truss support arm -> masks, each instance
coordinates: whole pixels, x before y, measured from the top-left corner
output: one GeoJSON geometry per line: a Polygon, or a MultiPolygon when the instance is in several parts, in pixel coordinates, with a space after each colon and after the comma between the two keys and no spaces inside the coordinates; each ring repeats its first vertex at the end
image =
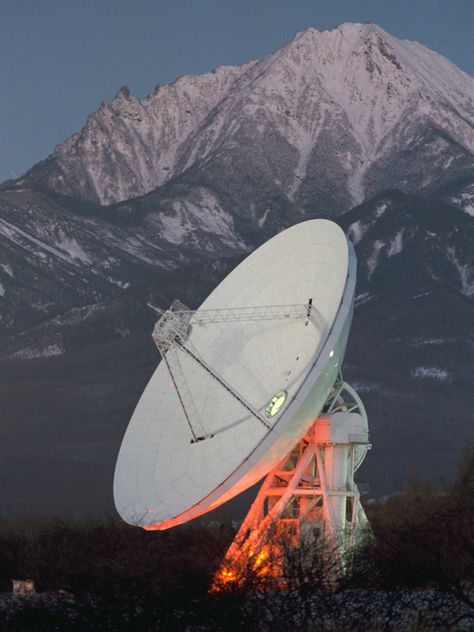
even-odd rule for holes
{"type": "Polygon", "coordinates": [[[196,353],[192,351],[179,340],[174,341],[178,347],[191,358],[208,373],[236,400],[253,416],[263,425],[268,429],[271,429],[272,425],[248,402],[233,388],[228,384],[196,353]]]}
{"type": "Polygon", "coordinates": [[[174,323],[179,322],[197,326],[216,323],[263,321],[268,320],[291,319],[312,320],[314,307],[313,302],[310,298],[307,304],[276,305],[266,306],[240,307],[209,309],[191,310],[176,300],[168,310],[161,310],[151,304],[147,304],[160,315],[159,323],[166,324],[172,319],[174,323]]]}
{"type": "Polygon", "coordinates": [[[163,359],[164,359],[191,432],[193,442],[214,436],[205,432],[201,422],[179,361],[178,351],[185,353],[205,371],[247,411],[267,429],[273,428],[268,420],[228,383],[201,357],[197,351],[190,348],[186,344],[191,326],[199,326],[212,323],[245,322],[280,319],[300,319],[305,321],[305,326],[312,319],[314,310],[313,299],[310,297],[307,304],[237,307],[195,311],[188,308],[178,300],[173,301],[169,309],[164,311],[149,305],[161,315],[154,328],[153,337],[163,359]],[[193,426],[193,419],[198,419],[203,429],[202,437],[196,433],[193,426]]]}

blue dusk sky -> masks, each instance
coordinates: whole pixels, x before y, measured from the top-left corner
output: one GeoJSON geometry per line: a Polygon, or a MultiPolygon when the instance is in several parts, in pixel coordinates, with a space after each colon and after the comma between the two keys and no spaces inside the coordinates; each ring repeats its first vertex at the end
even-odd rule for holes
{"type": "Polygon", "coordinates": [[[332,29],[342,22],[375,22],[397,37],[416,40],[447,57],[465,71],[474,73],[474,2],[469,0],[87,0],[3,0],[0,6],[0,180],[19,175],[51,152],[55,144],[81,128],[89,114],[97,108],[102,100],[111,100],[121,85],[126,84],[139,98],[151,92],[157,83],[168,83],[183,74],[206,72],[219,65],[237,65],[263,56],[281,47],[297,33],[311,26],[320,30],[332,29]]]}

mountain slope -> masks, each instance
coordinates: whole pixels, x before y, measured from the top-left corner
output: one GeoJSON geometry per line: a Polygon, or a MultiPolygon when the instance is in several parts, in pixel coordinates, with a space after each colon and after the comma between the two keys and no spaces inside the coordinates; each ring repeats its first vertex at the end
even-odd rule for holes
{"type": "Polygon", "coordinates": [[[248,248],[235,234],[232,218],[224,215],[215,220],[212,208],[208,210],[208,223],[201,214],[199,221],[184,214],[181,221],[164,213],[159,218],[152,213],[131,219],[125,211],[107,217],[94,205],[23,189],[0,192],[0,339],[50,318],[71,308],[98,303],[132,287],[141,286],[152,280],[160,279],[169,272],[193,263],[203,263],[207,260],[247,252],[248,248]]]}
{"type": "Polygon", "coordinates": [[[426,193],[464,172],[472,175],[474,80],[439,55],[417,43],[399,40],[373,24],[345,24],[325,33],[310,28],[274,54],[239,67],[221,67],[203,76],[184,76],[172,84],[161,87],[141,101],[122,88],[112,103],[103,105],[89,119],[81,131],[56,147],[52,155],[27,173],[15,186],[43,186],[65,195],[106,204],[141,196],[179,178],[180,187],[193,188],[204,183],[210,195],[224,180],[229,197],[218,196],[218,203],[228,212],[236,212],[238,203],[262,218],[267,198],[310,213],[339,213],[386,188],[426,193]]]}
{"type": "Polygon", "coordinates": [[[468,299],[474,298],[474,267],[471,262],[474,251],[474,219],[459,209],[439,201],[430,200],[394,191],[388,191],[350,211],[340,218],[341,225],[357,248],[358,258],[358,278],[357,287],[361,300],[368,301],[371,295],[387,296],[400,285],[413,293],[425,291],[431,287],[439,286],[468,299]]]}
{"type": "Polygon", "coordinates": [[[340,222],[355,243],[358,259],[358,275],[356,307],[343,371],[345,378],[357,388],[367,406],[374,449],[358,474],[370,482],[371,490],[388,489],[394,480],[403,481],[411,473],[421,473],[435,481],[451,476],[465,444],[473,439],[472,418],[474,395],[472,387],[472,369],[474,363],[474,271],[472,263],[474,250],[474,218],[451,206],[398,192],[387,192],[340,217],[340,222]]]}

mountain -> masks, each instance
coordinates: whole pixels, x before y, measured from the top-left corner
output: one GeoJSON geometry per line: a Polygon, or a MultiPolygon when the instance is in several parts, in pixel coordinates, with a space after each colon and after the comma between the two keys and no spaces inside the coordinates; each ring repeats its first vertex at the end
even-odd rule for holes
{"type": "Polygon", "coordinates": [[[18,330],[42,321],[66,308],[94,303],[115,295],[119,291],[161,278],[171,271],[183,266],[246,251],[247,247],[234,235],[231,218],[215,221],[211,209],[200,221],[188,222],[189,239],[182,240],[179,224],[175,228],[171,221],[165,230],[161,221],[148,217],[139,218],[131,224],[120,214],[105,216],[96,205],[76,201],[59,196],[26,189],[0,192],[0,340],[18,330]]]}
{"type": "Polygon", "coordinates": [[[62,194],[107,205],[145,195],[166,183],[179,182],[179,189],[171,186],[171,196],[185,200],[202,188],[222,210],[252,214],[263,222],[271,203],[308,212],[341,213],[386,188],[396,188],[406,192],[429,193],[469,172],[472,176],[474,89],[472,78],[439,55],[417,43],[396,39],[374,24],[344,24],[332,31],[320,32],[312,28],[297,35],[287,46],[264,58],[238,67],[220,67],[206,75],[181,77],[173,84],[160,87],[141,101],[123,87],[111,104],[104,103],[89,119],[82,130],[57,146],[52,155],[17,181],[18,186],[40,185],[62,194]]]}
{"type": "Polygon", "coordinates": [[[344,24],[327,33],[308,29],[275,53],[239,67],[220,67],[207,75],[183,77],[140,100],[123,87],[111,104],[103,103],[81,129],[20,178],[0,184],[0,460],[3,472],[0,485],[5,511],[83,515],[111,510],[111,479],[116,452],[135,403],[159,359],[150,335],[155,315],[149,304],[166,308],[175,297],[194,308],[240,260],[266,239],[292,224],[313,217],[331,217],[340,224],[355,244],[359,262],[356,311],[343,374],[361,392],[369,413],[374,449],[362,468],[375,494],[394,490],[414,468],[433,477],[449,476],[463,444],[473,434],[469,421],[474,404],[470,376],[474,350],[474,254],[474,80],[438,54],[417,43],[399,40],[373,24],[344,24]]]}
{"type": "Polygon", "coordinates": [[[339,221],[355,244],[358,260],[358,275],[356,307],[343,373],[361,394],[369,412],[371,437],[374,447],[358,475],[369,480],[372,492],[390,488],[395,480],[402,481],[416,471],[436,481],[454,472],[462,448],[474,438],[471,410],[474,405],[474,392],[472,388],[472,367],[474,363],[474,219],[451,205],[393,191],[384,193],[343,215],[339,221]]]}
{"type": "Polygon", "coordinates": [[[272,55],[239,67],[221,67],[203,76],[184,76],[140,101],[123,87],[111,104],[103,104],[89,119],[81,131],[57,146],[53,154],[20,178],[0,185],[0,239],[3,243],[0,276],[3,292],[0,321],[5,329],[40,320],[70,298],[72,306],[80,295],[86,303],[98,300],[131,283],[186,264],[204,254],[204,259],[246,252],[292,223],[316,216],[335,217],[386,189],[396,189],[446,201],[473,213],[474,80],[445,59],[417,43],[398,40],[373,24],[345,24],[327,33],[309,29],[272,55]],[[17,268],[16,257],[26,264],[15,279],[8,271],[17,268]],[[31,249],[25,262],[25,246],[31,249]]]}

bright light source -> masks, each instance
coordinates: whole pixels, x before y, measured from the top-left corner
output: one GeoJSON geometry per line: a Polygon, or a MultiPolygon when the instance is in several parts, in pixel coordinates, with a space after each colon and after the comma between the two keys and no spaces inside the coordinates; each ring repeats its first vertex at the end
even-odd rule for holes
{"type": "Polygon", "coordinates": [[[286,391],[280,391],[274,395],[268,404],[265,409],[265,415],[270,418],[277,414],[280,410],[285,402],[287,397],[286,391]]]}

